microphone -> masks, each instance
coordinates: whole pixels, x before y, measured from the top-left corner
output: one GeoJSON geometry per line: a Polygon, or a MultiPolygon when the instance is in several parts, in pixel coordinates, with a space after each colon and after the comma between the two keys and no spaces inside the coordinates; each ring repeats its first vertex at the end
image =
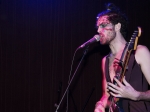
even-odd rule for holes
{"type": "Polygon", "coordinates": [[[95,36],[80,46],[79,45],[78,49],[83,48],[95,42],[101,41],[100,40],[100,36],[99,35],[95,35],[95,36]]]}

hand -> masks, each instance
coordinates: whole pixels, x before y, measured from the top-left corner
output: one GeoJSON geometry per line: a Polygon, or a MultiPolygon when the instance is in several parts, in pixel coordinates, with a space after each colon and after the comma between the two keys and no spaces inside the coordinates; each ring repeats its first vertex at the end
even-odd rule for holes
{"type": "Polygon", "coordinates": [[[137,100],[139,95],[139,92],[138,92],[125,80],[125,76],[123,79],[124,86],[119,80],[118,81],[115,77],[114,79],[117,83],[117,85],[111,84],[113,83],[108,83],[108,89],[112,91],[113,92],[110,92],[111,95],[115,97],[127,98],[133,100],[137,100]]]}
{"type": "Polygon", "coordinates": [[[96,104],[94,112],[105,112],[105,110],[104,106],[101,101],[98,101],[96,104]]]}
{"type": "Polygon", "coordinates": [[[98,106],[97,106],[94,111],[95,112],[105,112],[105,111],[104,107],[98,106]]]}

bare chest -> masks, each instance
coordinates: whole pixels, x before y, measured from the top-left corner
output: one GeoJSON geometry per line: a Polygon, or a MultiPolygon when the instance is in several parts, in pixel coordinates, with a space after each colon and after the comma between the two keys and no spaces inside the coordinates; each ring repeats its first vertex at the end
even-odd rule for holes
{"type": "Polygon", "coordinates": [[[113,56],[109,57],[109,73],[111,81],[113,82],[113,79],[116,74],[116,71],[118,67],[118,60],[120,59],[120,55],[116,56],[113,56]]]}

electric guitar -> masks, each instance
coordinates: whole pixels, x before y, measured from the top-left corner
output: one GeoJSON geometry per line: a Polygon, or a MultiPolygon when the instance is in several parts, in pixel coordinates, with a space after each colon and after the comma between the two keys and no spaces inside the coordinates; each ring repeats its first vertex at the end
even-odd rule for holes
{"type": "MultiPolygon", "coordinates": [[[[129,42],[128,43],[127,42],[125,46],[122,54],[120,60],[119,59],[117,63],[118,65],[116,72],[116,76],[115,76],[122,84],[123,78],[125,75],[126,71],[128,68],[128,64],[130,56],[132,51],[135,51],[137,47],[138,39],[141,35],[141,29],[142,28],[138,27],[138,30],[134,31],[134,32],[129,42]]],[[[110,99],[109,112],[124,112],[122,107],[121,100],[121,99],[113,97],[114,96],[110,96],[110,99]]],[[[118,84],[114,81],[112,82],[116,85],[118,84]]]]}

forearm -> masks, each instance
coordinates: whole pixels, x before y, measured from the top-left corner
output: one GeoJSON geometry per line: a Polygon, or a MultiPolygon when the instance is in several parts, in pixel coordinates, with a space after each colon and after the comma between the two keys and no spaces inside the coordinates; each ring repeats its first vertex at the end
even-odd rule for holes
{"type": "Polygon", "coordinates": [[[150,101],[150,90],[149,90],[145,92],[138,92],[137,100],[143,100],[150,101]]]}

